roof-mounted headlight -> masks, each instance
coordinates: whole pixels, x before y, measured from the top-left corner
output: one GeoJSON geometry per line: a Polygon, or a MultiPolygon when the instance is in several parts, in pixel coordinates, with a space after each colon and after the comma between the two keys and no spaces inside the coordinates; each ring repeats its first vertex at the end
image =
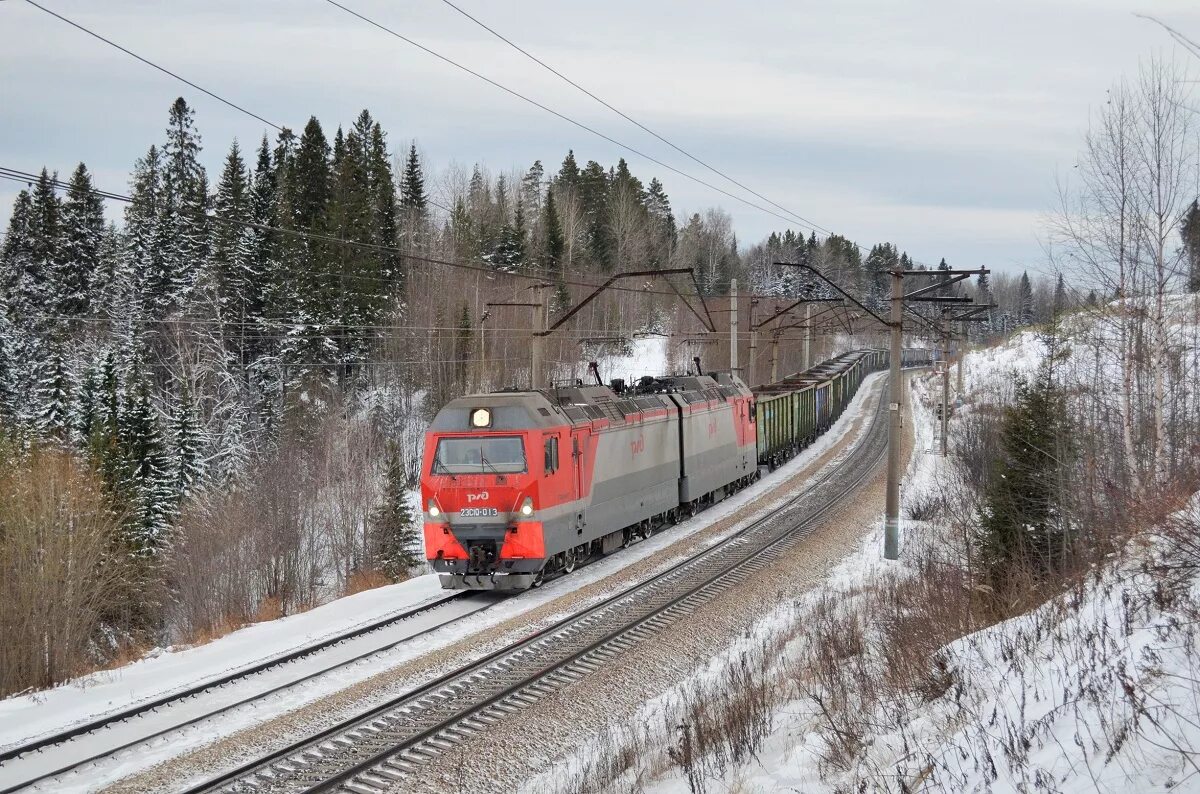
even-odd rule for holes
{"type": "Polygon", "coordinates": [[[489,428],[492,424],[492,414],[489,408],[476,408],[471,412],[470,419],[471,426],[474,428],[489,428]]]}

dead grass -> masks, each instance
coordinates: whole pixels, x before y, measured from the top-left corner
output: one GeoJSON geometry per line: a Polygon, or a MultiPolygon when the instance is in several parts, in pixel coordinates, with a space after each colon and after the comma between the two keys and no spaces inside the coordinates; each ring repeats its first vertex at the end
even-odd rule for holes
{"type": "Polygon", "coordinates": [[[342,596],[347,596],[384,586],[394,583],[392,579],[381,572],[373,569],[355,571],[348,577],[342,596]]]}

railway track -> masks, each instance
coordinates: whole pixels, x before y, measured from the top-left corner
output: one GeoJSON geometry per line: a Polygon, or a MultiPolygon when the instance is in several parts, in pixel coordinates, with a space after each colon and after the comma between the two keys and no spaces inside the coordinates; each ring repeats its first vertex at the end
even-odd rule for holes
{"type": "Polygon", "coordinates": [[[404,780],[444,755],[452,757],[456,747],[489,727],[613,663],[634,644],[652,641],[657,634],[779,559],[811,533],[816,521],[842,503],[876,468],[886,451],[885,401],[880,395],[868,429],[843,463],[832,468],[779,508],[696,556],[530,636],[349,720],[187,789],[189,794],[220,792],[304,792],[333,790],[375,794],[403,786],[404,780]]]}
{"type": "Polygon", "coordinates": [[[145,701],[0,752],[0,794],[5,794],[52,779],[93,761],[109,756],[304,683],[334,670],[352,665],[380,652],[428,633],[479,610],[452,610],[447,619],[403,637],[371,645],[365,650],[351,650],[327,664],[221,704],[218,708],[195,710],[147,731],[131,730],[124,734],[118,728],[220,690],[339,648],[437,611],[447,609],[451,603],[469,600],[480,601],[482,610],[496,601],[485,594],[461,592],[448,595],[437,600],[363,625],[313,644],[271,658],[251,666],[145,701]],[[72,753],[66,750],[71,743],[88,736],[103,734],[106,738],[97,746],[72,753]]]}

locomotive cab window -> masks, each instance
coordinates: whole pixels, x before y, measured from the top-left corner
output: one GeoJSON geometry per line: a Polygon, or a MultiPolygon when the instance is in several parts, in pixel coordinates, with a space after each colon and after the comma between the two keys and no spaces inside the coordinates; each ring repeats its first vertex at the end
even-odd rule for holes
{"type": "Polygon", "coordinates": [[[556,472],[559,467],[559,461],[558,436],[552,436],[545,439],[544,448],[544,469],[546,474],[550,474],[556,472]]]}
{"type": "Polygon", "coordinates": [[[470,437],[442,437],[438,442],[431,470],[432,474],[500,474],[521,473],[526,471],[526,459],[522,439],[518,436],[474,436],[470,437]]]}

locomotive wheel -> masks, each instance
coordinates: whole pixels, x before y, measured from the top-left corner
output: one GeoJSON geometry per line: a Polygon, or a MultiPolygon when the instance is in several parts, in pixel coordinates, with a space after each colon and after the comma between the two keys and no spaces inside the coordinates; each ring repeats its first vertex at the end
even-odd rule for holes
{"type": "Polygon", "coordinates": [[[545,565],[543,568],[538,571],[535,576],[531,586],[535,588],[541,587],[545,580],[545,565]]]}
{"type": "Polygon", "coordinates": [[[648,519],[643,524],[641,532],[642,539],[649,539],[653,533],[654,529],[653,521],[648,519]]]}
{"type": "Polygon", "coordinates": [[[577,562],[576,551],[574,546],[563,553],[562,568],[563,572],[569,574],[575,570],[577,562]]]}
{"type": "Polygon", "coordinates": [[[631,529],[627,528],[623,530],[623,541],[622,548],[629,548],[633,543],[635,539],[635,535],[631,529]]]}

